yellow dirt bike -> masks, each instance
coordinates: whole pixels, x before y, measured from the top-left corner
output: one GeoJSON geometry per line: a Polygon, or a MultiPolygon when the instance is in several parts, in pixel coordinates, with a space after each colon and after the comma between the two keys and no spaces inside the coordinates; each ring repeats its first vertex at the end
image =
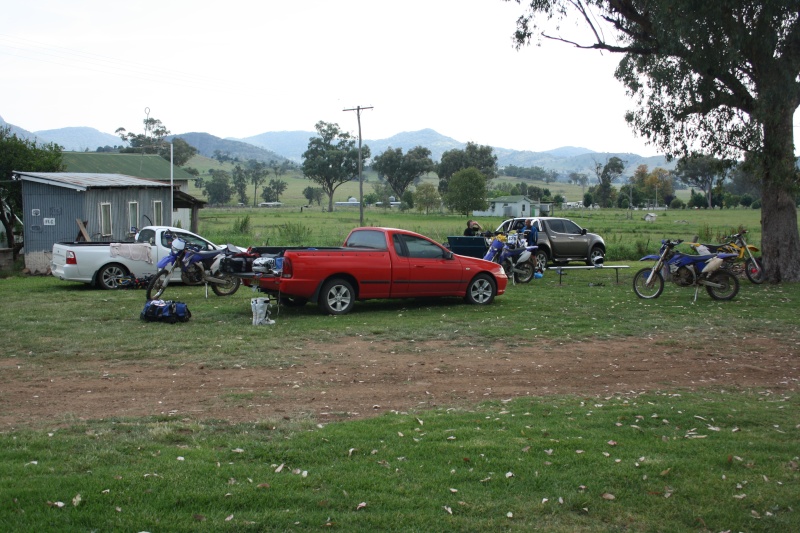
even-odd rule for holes
{"type": "MultiPolygon", "coordinates": [[[[744,272],[749,281],[755,284],[762,284],[765,278],[763,265],[760,257],[755,257],[754,253],[760,250],[756,247],[746,243],[744,236],[747,232],[745,229],[740,232],[727,237],[724,244],[715,245],[696,242],[688,243],[697,253],[703,255],[711,253],[728,253],[737,254],[737,257],[732,258],[732,262],[740,261],[744,260],[744,272]]],[[[696,237],[692,240],[697,241],[699,237],[696,237]]]]}

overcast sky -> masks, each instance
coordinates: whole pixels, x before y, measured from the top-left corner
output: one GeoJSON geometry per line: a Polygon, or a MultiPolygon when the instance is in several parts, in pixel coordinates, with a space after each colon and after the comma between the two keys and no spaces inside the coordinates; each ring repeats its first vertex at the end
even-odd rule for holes
{"type": "Polygon", "coordinates": [[[342,110],[358,106],[375,108],[361,112],[363,138],[380,139],[402,132],[429,128],[460,141],[521,150],[543,151],[565,146],[653,155],[658,151],[634,136],[624,121],[624,112],[634,106],[612,74],[620,56],[576,49],[552,42],[515,51],[511,38],[521,7],[499,0],[407,0],[398,3],[373,0],[150,1],[64,0],[4,1],[0,32],[0,115],[8,122],[32,131],[84,125],[112,134],[119,126],[139,133],[147,109],[173,133],[206,132],[216,136],[242,138],[269,131],[313,130],[317,121],[336,122],[343,129],[357,134],[356,113],[342,110]]]}

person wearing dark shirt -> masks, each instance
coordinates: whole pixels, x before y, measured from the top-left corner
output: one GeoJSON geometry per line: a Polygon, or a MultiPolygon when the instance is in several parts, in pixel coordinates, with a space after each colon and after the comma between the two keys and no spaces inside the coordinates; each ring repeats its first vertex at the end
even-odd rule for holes
{"type": "Polygon", "coordinates": [[[464,231],[464,236],[478,236],[482,232],[482,228],[476,221],[472,220],[468,220],[466,229],[464,231]]]}
{"type": "Polygon", "coordinates": [[[526,219],[523,228],[519,231],[526,239],[529,246],[533,246],[537,245],[538,237],[538,227],[534,224],[532,219],[526,219]]]}

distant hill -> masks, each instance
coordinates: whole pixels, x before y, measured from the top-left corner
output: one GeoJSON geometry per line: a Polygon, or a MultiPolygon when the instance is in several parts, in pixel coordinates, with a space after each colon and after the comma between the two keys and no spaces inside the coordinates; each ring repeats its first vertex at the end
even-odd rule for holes
{"type": "Polygon", "coordinates": [[[402,132],[388,138],[379,140],[366,140],[363,142],[369,146],[373,157],[382,153],[391,147],[393,149],[401,148],[404,153],[418,146],[422,146],[431,150],[431,158],[435,161],[439,161],[443,153],[449,150],[458,149],[463,149],[467,144],[440,134],[434,130],[430,129],[424,129],[413,132],[402,132]]]}
{"type": "MultiPolygon", "coordinates": [[[[632,170],[643,163],[651,168],[660,167],[669,169],[674,167],[674,163],[667,163],[664,157],[642,157],[635,154],[619,153],[599,153],[586,148],[569,146],[543,152],[523,151],[493,147],[500,167],[511,165],[526,167],[537,166],[564,174],[572,172],[593,173],[596,162],[603,164],[614,155],[627,162],[627,167],[632,170]]],[[[362,144],[369,146],[372,156],[377,156],[389,148],[400,148],[405,152],[417,146],[422,146],[431,150],[431,158],[438,162],[445,151],[464,148],[467,144],[442,135],[431,129],[424,129],[413,132],[403,132],[381,140],[365,139],[362,144]]],[[[269,132],[242,139],[240,141],[254,144],[277,152],[298,163],[302,161],[302,154],[306,151],[309,139],[317,135],[316,132],[298,131],[289,132],[269,132]]]]}
{"type": "Polygon", "coordinates": [[[180,138],[198,150],[199,154],[213,159],[215,151],[225,154],[232,158],[237,158],[242,161],[246,161],[252,159],[264,162],[268,162],[272,160],[283,161],[287,159],[287,157],[270,150],[248,143],[229,139],[224,139],[205,133],[191,132],[167,137],[167,141],[173,138],[180,138]]]}
{"type": "MultiPolygon", "coordinates": [[[[403,132],[388,138],[379,140],[369,139],[363,139],[363,145],[369,146],[372,155],[375,156],[383,152],[390,147],[394,149],[400,148],[405,152],[417,146],[423,146],[431,150],[433,160],[438,161],[444,152],[451,149],[462,149],[466,144],[440,134],[431,129],[426,129],[414,132],[403,132]]],[[[238,140],[278,152],[299,164],[302,160],[302,154],[307,150],[309,140],[319,134],[313,131],[284,131],[282,132],[268,132],[238,140]]]]}
{"type": "Polygon", "coordinates": [[[36,136],[49,142],[60,145],[66,151],[81,152],[85,151],[94,152],[100,147],[126,146],[127,144],[119,137],[114,135],[101,132],[93,128],[87,127],[67,127],[63,128],[50,130],[43,130],[35,132],[36,136]]]}
{"type": "MultiPolygon", "coordinates": [[[[282,131],[264,133],[241,139],[223,139],[207,133],[192,132],[174,135],[167,138],[180,137],[199,150],[200,155],[212,158],[217,150],[239,160],[280,161],[289,160],[299,164],[302,160],[302,155],[307,149],[309,139],[318,135],[313,131],[282,131]]],[[[610,158],[616,156],[626,162],[627,172],[632,173],[636,167],[643,164],[651,168],[660,167],[668,169],[674,168],[675,161],[668,163],[663,156],[643,157],[636,154],[624,153],[596,152],[583,147],[566,146],[555,149],[539,152],[493,147],[500,167],[511,165],[526,167],[538,166],[548,170],[553,170],[563,175],[572,172],[592,174],[597,163],[603,164],[610,158]]],[[[64,128],[33,133],[7,123],[0,117],[0,126],[7,124],[18,136],[42,142],[54,142],[71,151],[95,151],[97,147],[123,144],[118,137],[85,127],[64,128]]],[[[385,139],[366,139],[362,142],[369,147],[373,158],[389,148],[400,148],[405,152],[417,146],[430,148],[433,161],[439,161],[444,151],[464,148],[467,144],[438,133],[430,128],[411,132],[402,132],[385,139]]]]}
{"type": "Polygon", "coordinates": [[[41,139],[37,137],[34,133],[12,124],[8,123],[0,116],[0,127],[6,127],[10,129],[11,134],[15,134],[19,138],[24,139],[28,139],[32,141],[36,141],[37,143],[46,142],[41,139]]]}
{"type": "Polygon", "coordinates": [[[522,167],[531,167],[536,166],[566,174],[573,172],[586,173],[593,175],[597,163],[604,164],[612,157],[618,157],[625,162],[628,172],[632,174],[635,169],[642,164],[647,165],[650,169],[658,167],[669,169],[675,168],[675,161],[669,162],[662,156],[645,157],[629,153],[596,152],[584,149],[575,155],[558,155],[562,149],[543,152],[517,151],[495,148],[494,152],[498,157],[498,163],[500,167],[511,165],[522,167]]]}
{"type": "Polygon", "coordinates": [[[309,140],[313,137],[317,136],[317,132],[305,131],[283,131],[279,132],[266,132],[258,135],[240,139],[231,139],[251,144],[279,154],[299,164],[302,160],[302,155],[307,149],[309,140]]]}

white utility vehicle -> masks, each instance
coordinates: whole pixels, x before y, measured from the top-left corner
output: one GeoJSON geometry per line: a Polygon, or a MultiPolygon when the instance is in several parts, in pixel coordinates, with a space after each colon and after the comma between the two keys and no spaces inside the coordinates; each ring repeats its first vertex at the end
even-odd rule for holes
{"type": "MultiPolygon", "coordinates": [[[[117,289],[120,280],[131,275],[139,278],[157,273],[157,263],[162,257],[169,255],[172,239],[179,237],[190,245],[197,246],[202,250],[211,250],[223,248],[193,233],[181,228],[165,226],[146,226],[137,233],[134,242],[113,243],[105,242],[63,242],[54,244],[52,253],[51,266],[52,275],[62,280],[89,283],[104,289],[117,289]]],[[[180,269],[176,269],[173,281],[180,281],[180,269]]]]}

